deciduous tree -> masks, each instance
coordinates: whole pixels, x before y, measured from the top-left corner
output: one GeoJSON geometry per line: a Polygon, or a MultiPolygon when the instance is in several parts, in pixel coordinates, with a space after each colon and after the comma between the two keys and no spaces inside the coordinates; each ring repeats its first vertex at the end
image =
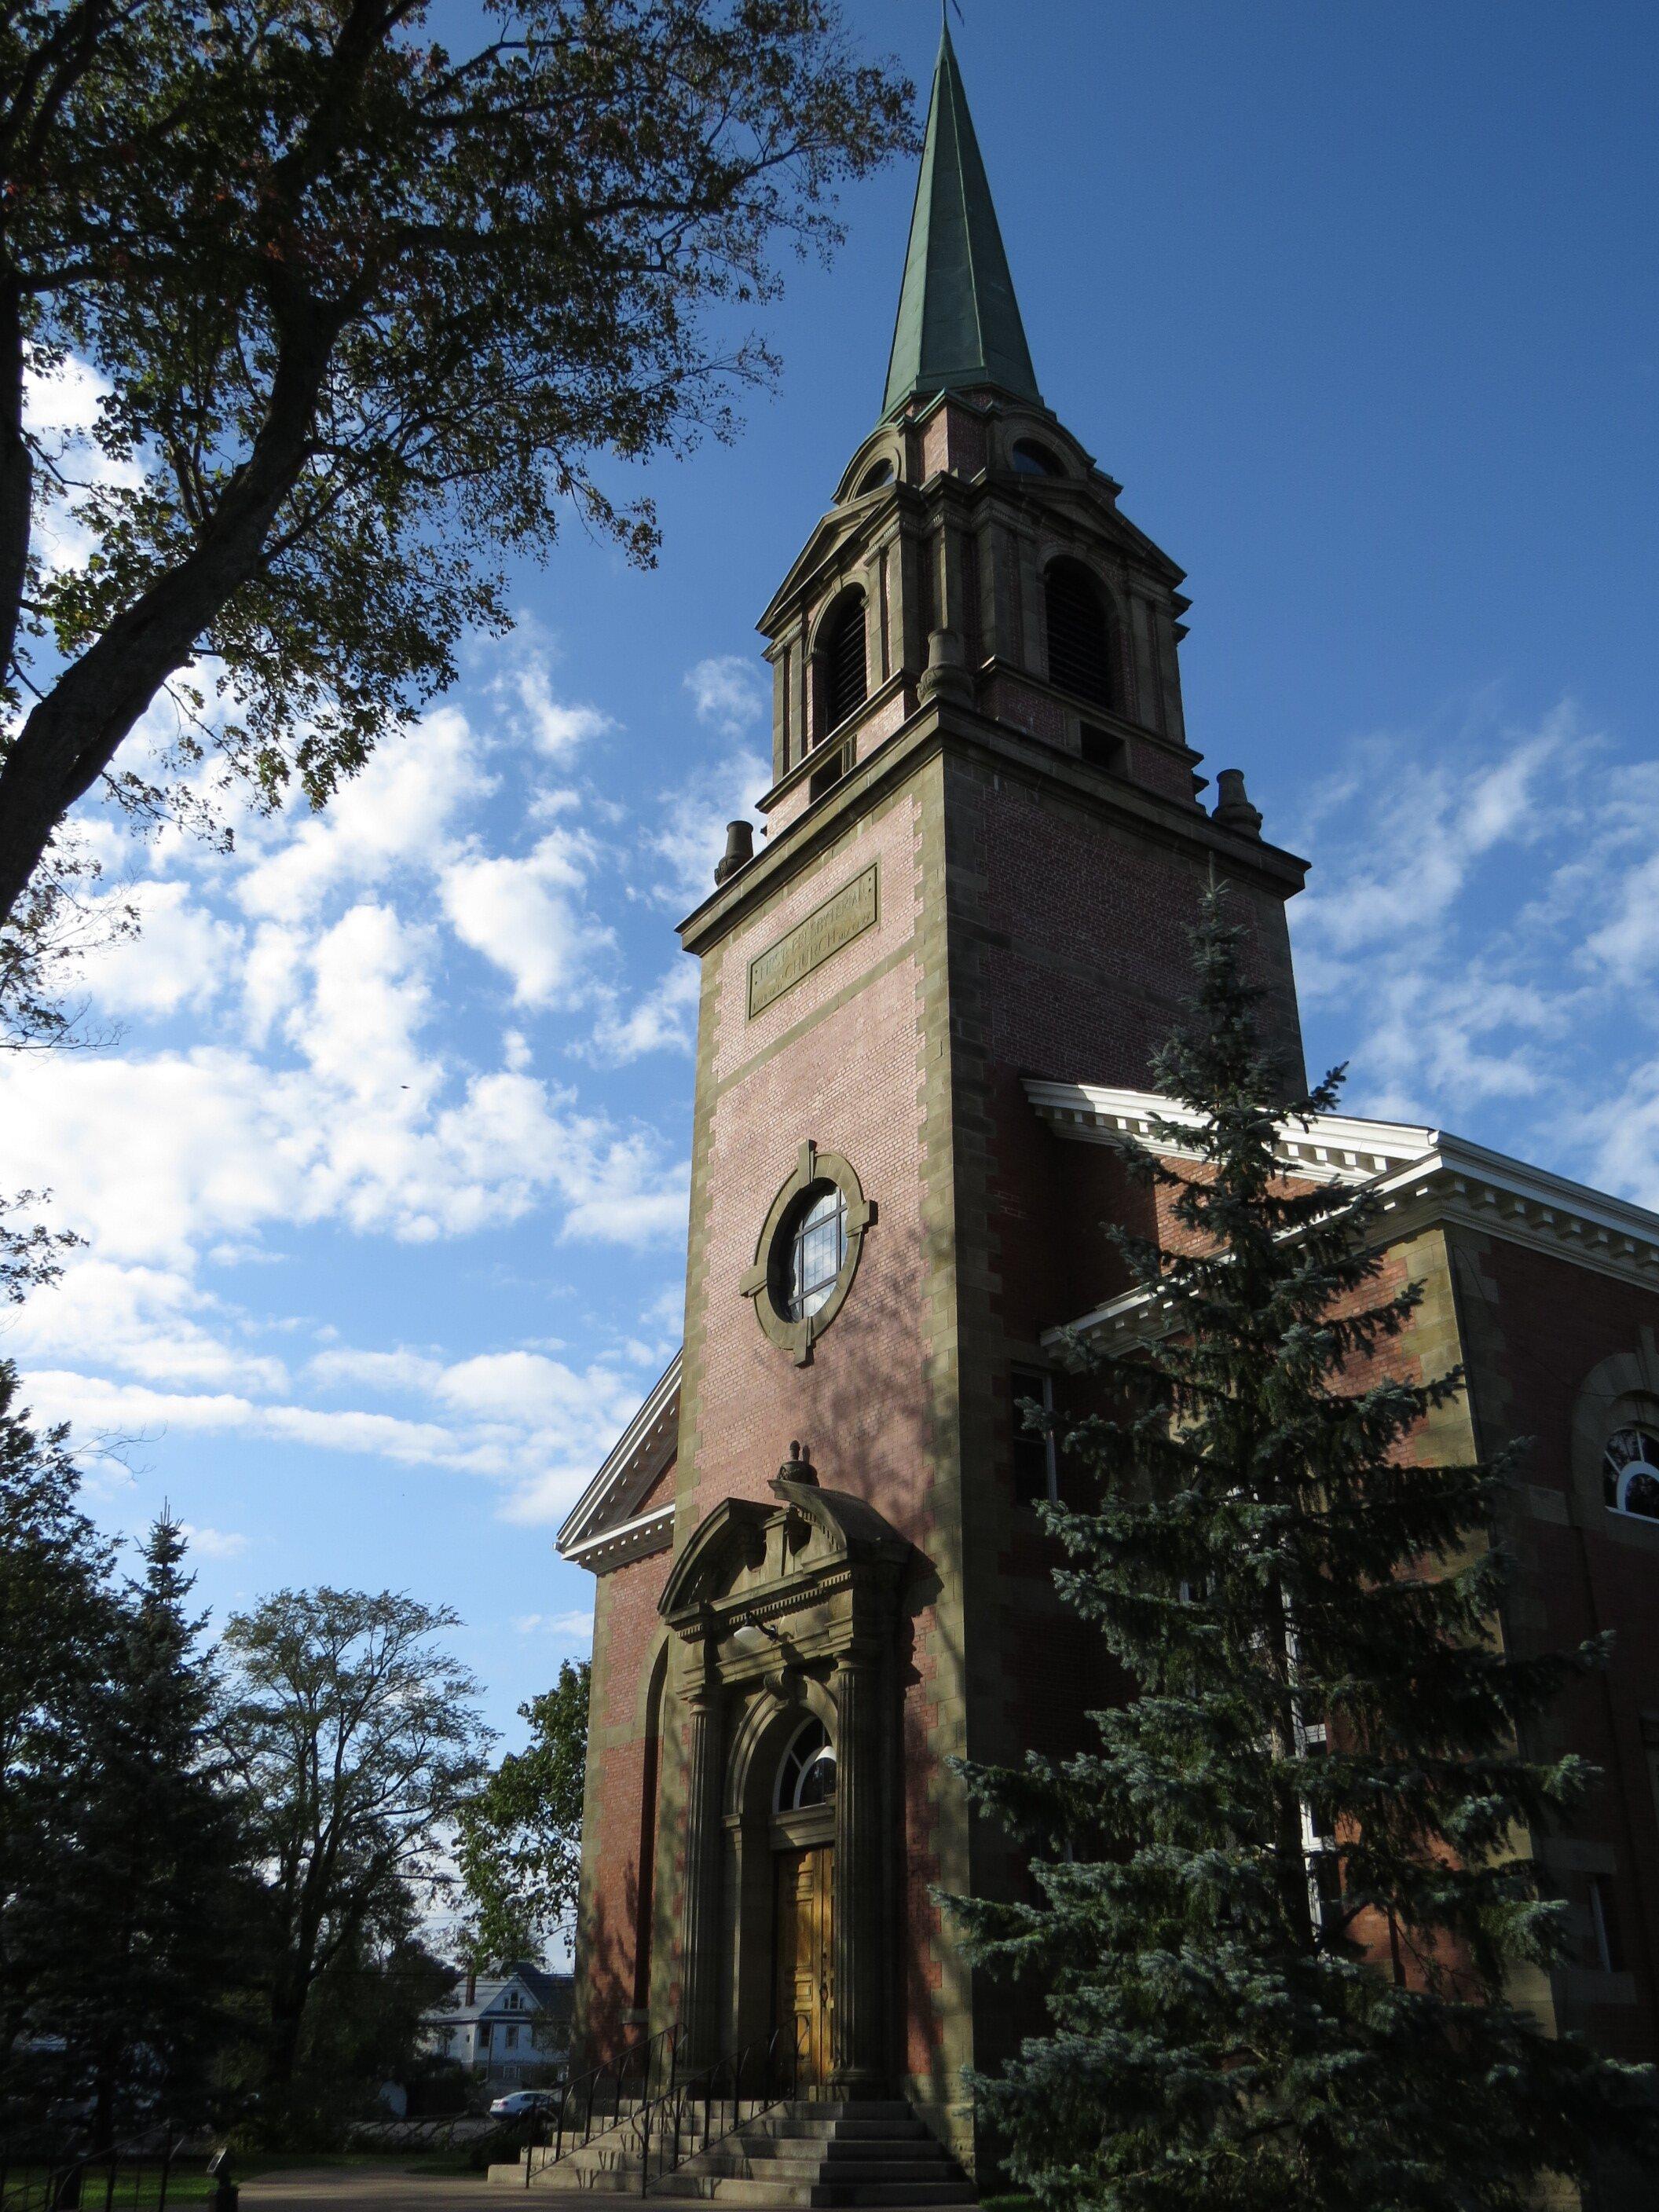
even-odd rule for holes
{"type": "Polygon", "coordinates": [[[779,247],[828,246],[838,183],[868,172],[908,137],[908,85],[852,53],[836,0],[501,0],[453,50],[416,0],[22,0],[0,13],[0,668],[15,711],[0,762],[0,975],[15,1012],[47,1006],[39,960],[78,889],[64,817],[98,790],[146,823],[198,805],[181,774],[210,744],[268,805],[295,787],[314,805],[452,676],[463,630],[507,623],[506,564],[544,553],[568,514],[647,562],[658,540],[650,506],[625,502],[619,468],[730,428],[732,380],[766,376],[772,362],[740,325],[777,289],[779,247]],[[91,466],[41,441],[25,420],[27,380],[75,355],[103,380],[91,466]],[[177,740],[160,769],[127,747],[137,722],[165,687],[177,712],[177,740]],[[90,557],[54,562],[46,541],[66,509],[90,557]]]}
{"type": "Polygon", "coordinates": [[[519,1709],[532,1732],[525,1751],[507,1754],[461,1814],[456,1855],[466,1900],[463,1945],[477,1966],[504,1970],[518,1960],[539,1959],[561,1935],[568,1936],[578,1892],[591,1665],[583,1660],[562,1662],[556,1686],[519,1709]]]}
{"type": "Polygon", "coordinates": [[[269,2024],[264,2075],[267,2110],[276,2125],[295,2105],[305,2050],[325,2041],[314,2016],[321,1983],[332,1969],[370,1962],[408,1935],[410,1902],[434,1895],[445,1874],[445,1848],[457,1817],[483,1778],[489,1736],[476,1711],[477,1682],[441,1642],[458,1618],[402,1595],[324,1589],[280,1591],[228,1621],[222,1647],[228,1675],[219,1735],[250,1810],[266,1887],[266,1995],[269,2024]]]}

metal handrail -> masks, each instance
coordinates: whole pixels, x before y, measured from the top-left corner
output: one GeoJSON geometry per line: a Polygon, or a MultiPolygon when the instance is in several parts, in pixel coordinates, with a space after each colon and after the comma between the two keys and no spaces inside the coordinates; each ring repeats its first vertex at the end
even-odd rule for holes
{"type": "Polygon", "coordinates": [[[678,2170],[685,2161],[796,2096],[799,2083],[801,2050],[811,2030],[807,2015],[797,2014],[790,2026],[779,2027],[768,2038],[716,2059],[710,2066],[670,2089],[637,2115],[641,2168],[641,2195],[647,2195],[651,2183],[678,2170]],[[652,2166],[653,2138],[668,2141],[667,2116],[672,2106],[672,2154],[653,2176],[652,2166]],[[731,2124],[714,2132],[714,2107],[729,2087],[731,2124]],[[702,2104],[702,2129],[690,2124],[702,2104]],[[763,2100],[753,2093],[758,2085],[768,2090],[763,2100]],[[752,2109],[744,2112],[746,2086],[752,2109]],[[661,2110],[665,2124],[659,2128],[656,2115],[661,2110]]]}
{"type": "Polygon", "coordinates": [[[641,2106],[647,2106],[668,2093],[674,2081],[679,2028],[675,2022],[645,2040],[628,2045],[617,2057],[563,2084],[549,2130],[550,2142],[537,2142],[544,2115],[533,2122],[525,2151],[525,2185],[528,2190],[535,2176],[571,2153],[623,2126],[633,2115],[623,2110],[624,2094],[635,2084],[641,2106]],[[536,2154],[538,2148],[550,2152],[538,2165],[536,2154]],[[610,2115],[596,2126],[595,2118],[607,2109],[610,2115]],[[653,2100],[652,2082],[659,2083],[653,2100]]]}

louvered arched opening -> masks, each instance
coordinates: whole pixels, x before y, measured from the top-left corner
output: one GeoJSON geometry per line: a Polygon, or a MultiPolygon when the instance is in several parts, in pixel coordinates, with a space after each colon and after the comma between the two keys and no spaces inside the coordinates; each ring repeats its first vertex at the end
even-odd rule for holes
{"type": "Polygon", "coordinates": [[[1049,678],[1056,686],[1102,707],[1114,706],[1110,625],[1103,591],[1079,562],[1063,558],[1054,561],[1045,572],[1044,583],[1049,678]]]}
{"type": "Polygon", "coordinates": [[[817,738],[821,741],[848,718],[866,699],[867,690],[865,601],[863,592],[854,588],[845,592],[831,611],[821,629],[815,655],[818,708],[817,738]]]}

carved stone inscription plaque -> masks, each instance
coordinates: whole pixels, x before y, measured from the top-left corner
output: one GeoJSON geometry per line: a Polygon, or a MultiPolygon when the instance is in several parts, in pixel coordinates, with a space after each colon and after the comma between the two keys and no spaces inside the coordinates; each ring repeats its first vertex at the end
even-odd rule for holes
{"type": "Polygon", "coordinates": [[[878,920],[878,863],[872,863],[750,963],[748,1018],[753,1018],[878,920]]]}

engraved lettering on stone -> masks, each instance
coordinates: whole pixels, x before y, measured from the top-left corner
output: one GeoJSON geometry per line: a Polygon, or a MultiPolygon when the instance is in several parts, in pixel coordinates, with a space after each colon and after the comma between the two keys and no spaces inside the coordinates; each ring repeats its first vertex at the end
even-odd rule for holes
{"type": "Polygon", "coordinates": [[[878,920],[878,865],[873,863],[751,961],[749,974],[749,1017],[755,1018],[878,920]]]}

